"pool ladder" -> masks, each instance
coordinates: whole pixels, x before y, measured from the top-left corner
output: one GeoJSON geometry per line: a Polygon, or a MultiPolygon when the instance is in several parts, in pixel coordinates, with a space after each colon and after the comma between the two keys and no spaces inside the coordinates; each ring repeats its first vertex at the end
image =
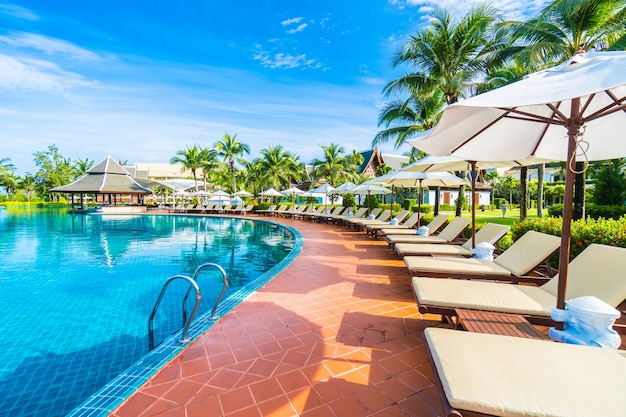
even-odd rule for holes
{"type": "Polygon", "coordinates": [[[220,265],[213,263],[206,263],[199,266],[192,277],[180,274],[174,275],[166,280],[149,318],[148,327],[148,335],[149,351],[154,350],[154,336],[153,323],[156,313],[169,284],[174,281],[181,279],[189,283],[189,287],[182,302],[183,321],[183,331],[178,343],[183,344],[189,342],[188,331],[198,309],[202,296],[197,281],[199,274],[203,269],[211,267],[217,269],[222,275],[224,284],[220,293],[213,307],[209,320],[214,320],[218,318],[217,313],[218,306],[228,286],[228,278],[226,272],[220,265]],[[195,291],[196,298],[193,310],[187,318],[187,310],[186,303],[191,293],[192,289],[195,291]]]}

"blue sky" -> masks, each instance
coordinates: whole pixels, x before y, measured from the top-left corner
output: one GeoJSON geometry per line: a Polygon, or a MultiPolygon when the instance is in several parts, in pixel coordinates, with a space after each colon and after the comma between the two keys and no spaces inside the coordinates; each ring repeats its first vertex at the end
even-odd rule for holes
{"type": "MultiPolygon", "coordinates": [[[[65,157],[98,161],[108,155],[132,162],[168,162],[177,151],[193,144],[209,147],[227,132],[251,146],[251,160],[266,146],[280,144],[299,155],[304,163],[321,156],[320,144],[340,143],[349,151],[370,149],[380,107],[386,100],[380,93],[386,83],[409,71],[405,68],[390,69],[391,58],[407,37],[425,23],[425,15],[434,3],[420,0],[314,0],[245,2],[208,0],[45,1],[0,3],[0,158],[10,158],[19,175],[36,171],[32,154],[54,143],[65,157]]],[[[491,3],[511,19],[535,13],[544,1],[500,0],[491,3]]],[[[478,1],[445,0],[436,2],[459,16],[478,1]]],[[[389,145],[381,147],[385,153],[401,153],[407,149],[396,151],[389,145]]]]}

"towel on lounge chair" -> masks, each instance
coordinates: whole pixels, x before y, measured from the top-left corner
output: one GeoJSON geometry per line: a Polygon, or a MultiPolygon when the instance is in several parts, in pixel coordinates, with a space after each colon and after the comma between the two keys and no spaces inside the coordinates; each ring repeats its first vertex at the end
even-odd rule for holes
{"type": "Polygon", "coordinates": [[[498,335],[468,332],[439,328],[427,328],[424,332],[427,347],[444,406],[445,416],[462,415],[465,411],[493,416],[545,416],[562,417],[583,416],[620,417],[625,415],[626,403],[623,377],[626,373],[626,352],[617,350],[498,335]]]}

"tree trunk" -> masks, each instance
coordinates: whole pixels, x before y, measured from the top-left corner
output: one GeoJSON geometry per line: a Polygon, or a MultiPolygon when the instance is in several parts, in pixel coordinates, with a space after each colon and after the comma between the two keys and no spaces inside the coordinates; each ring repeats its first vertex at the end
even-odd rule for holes
{"type": "Polygon", "coordinates": [[[234,161],[229,161],[231,172],[233,188],[232,193],[233,193],[237,192],[236,183],[235,171],[234,166],[234,161]]]}
{"type": "Polygon", "coordinates": [[[585,212],[584,208],[585,204],[585,188],[586,170],[584,170],[584,162],[576,162],[575,171],[576,169],[574,188],[574,199],[572,215],[573,220],[583,219],[585,216],[585,212]]]}
{"type": "Polygon", "coordinates": [[[538,178],[537,201],[537,214],[539,218],[543,217],[544,193],[544,182],[545,168],[545,164],[539,164],[537,167],[538,178]]]}
{"type": "MultiPolygon", "coordinates": [[[[461,185],[460,187],[459,185],[459,194],[457,198],[456,211],[455,215],[459,218],[462,214],[463,204],[465,195],[464,197],[465,186],[461,185]]],[[[466,179],[467,177],[467,172],[465,171],[461,171],[458,176],[461,178],[466,179]]]]}
{"type": "Polygon", "coordinates": [[[436,187],[435,188],[435,197],[434,214],[435,216],[439,214],[440,204],[440,187],[438,186],[436,187]]]}
{"type": "Polygon", "coordinates": [[[526,220],[527,216],[527,210],[528,180],[527,182],[528,176],[528,166],[523,166],[520,170],[520,200],[519,204],[520,206],[520,221],[526,220]]]}

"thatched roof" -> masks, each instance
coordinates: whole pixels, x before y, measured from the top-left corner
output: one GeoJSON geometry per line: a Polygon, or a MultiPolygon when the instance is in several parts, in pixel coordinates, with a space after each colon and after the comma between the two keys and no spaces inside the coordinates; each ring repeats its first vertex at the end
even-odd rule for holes
{"type": "Polygon", "coordinates": [[[117,162],[110,156],[107,157],[88,170],[84,176],[69,184],[51,189],[54,192],[77,193],[116,194],[152,194],[151,190],[142,186],[130,176],[128,172],[117,162]]]}

